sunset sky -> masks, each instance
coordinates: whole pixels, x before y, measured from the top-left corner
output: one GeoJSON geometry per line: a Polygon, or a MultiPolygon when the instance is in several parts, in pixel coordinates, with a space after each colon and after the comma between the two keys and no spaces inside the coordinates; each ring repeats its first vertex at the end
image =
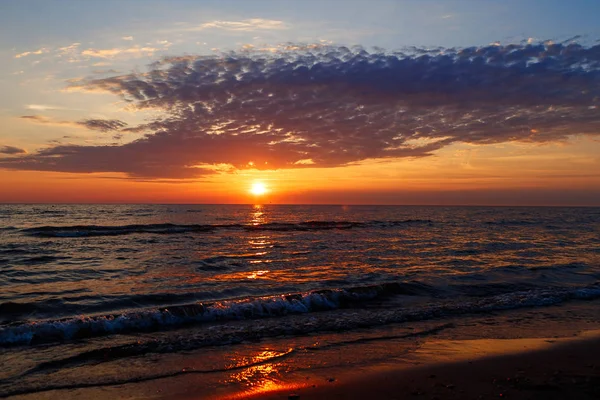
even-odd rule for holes
{"type": "Polygon", "coordinates": [[[412,1],[311,1],[156,1],[4,0],[0,6],[0,202],[253,203],[548,205],[600,205],[600,2],[596,0],[412,1]]]}

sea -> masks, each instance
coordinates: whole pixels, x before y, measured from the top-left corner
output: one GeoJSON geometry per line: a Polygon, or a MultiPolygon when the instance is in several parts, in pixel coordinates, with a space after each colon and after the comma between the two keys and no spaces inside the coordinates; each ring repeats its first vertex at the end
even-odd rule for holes
{"type": "Polygon", "coordinates": [[[414,332],[415,326],[428,327],[418,334],[434,333],[447,327],[446,322],[518,309],[543,310],[556,305],[600,299],[600,207],[465,207],[286,205],[7,205],[0,206],[0,396],[48,394],[61,390],[121,385],[156,380],[187,374],[235,373],[285,357],[291,352],[325,345],[310,340],[328,332],[335,332],[338,346],[348,341],[377,340],[373,333],[382,326],[414,332]],[[260,344],[283,338],[297,347],[263,349],[260,344]],[[261,350],[250,357],[243,354],[246,345],[261,350]]]}

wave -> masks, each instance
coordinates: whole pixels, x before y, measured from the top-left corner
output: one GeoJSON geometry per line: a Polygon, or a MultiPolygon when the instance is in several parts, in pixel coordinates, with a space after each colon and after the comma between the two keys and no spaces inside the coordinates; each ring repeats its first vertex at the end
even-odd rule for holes
{"type": "Polygon", "coordinates": [[[19,247],[13,244],[9,244],[4,246],[5,247],[4,249],[0,249],[0,255],[12,255],[29,254],[31,250],[23,248],[19,248],[19,247]]]}
{"type": "Polygon", "coordinates": [[[538,225],[540,224],[540,220],[527,219],[519,220],[514,220],[500,219],[502,220],[487,221],[484,223],[488,225],[511,226],[529,226],[538,225]]]}
{"type": "Polygon", "coordinates": [[[127,295],[108,295],[100,297],[89,295],[80,295],[90,293],[90,289],[78,289],[69,291],[62,291],[59,298],[52,298],[40,301],[14,301],[0,302],[0,325],[29,320],[33,317],[37,319],[44,316],[57,316],[77,313],[80,307],[76,302],[95,300],[99,302],[85,305],[85,310],[89,313],[95,313],[118,310],[129,309],[134,305],[141,308],[161,305],[197,301],[199,293],[176,294],[170,293],[162,293],[127,295]],[[69,297],[68,294],[77,296],[69,297]]]}
{"type": "Polygon", "coordinates": [[[138,233],[159,234],[199,233],[210,232],[221,229],[252,231],[304,231],[346,229],[370,227],[392,227],[410,224],[433,224],[431,220],[410,219],[399,221],[374,221],[366,222],[344,221],[308,221],[296,223],[267,223],[254,225],[248,224],[142,224],[107,226],[89,225],[59,226],[44,226],[22,229],[21,232],[35,237],[82,237],[126,235],[138,233]]]}
{"type": "MultiPolygon", "coordinates": [[[[439,289],[416,282],[392,282],[377,285],[344,289],[325,290],[293,294],[209,303],[194,303],[162,308],[143,309],[117,314],[60,319],[10,325],[0,328],[0,346],[23,345],[79,339],[112,334],[162,330],[180,326],[218,321],[244,320],[281,317],[291,315],[358,307],[371,300],[381,300],[394,295],[439,295],[439,289]]],[[[374,310],[366,314],[358,313],[353,317],[327,321],[317,324],[311,321],[297,326],[284,325],[271,329],[269,335],[302,334],[326,330],[347,330],[400,322],[418,321],[457,315],[481,313],[527,307],[549,306],[571,300],[600,298],[600,285],[572,288],[536,289],[512,292],[479,298],[456,301],[448,300],[437,301],[411,308],[393,307],[374,310]]],[[[256,339],[257,331],[240,331],[235,340],[256,339]]]]}
{"type": "MultiPolygon", "coordinates": [[[[195,303],[171,306],[167,308],[154,308],[134,310],[120,314],[93,316],[10,324],[0,328],[0,346],[31,344],[77,339],[111,334],[141,331],[151,331],[195,323],[273,317],[329,310],[352,306],[353,303],[361,302],[396,294],[418,295],[434,289],[419,283],[404,283],[392,282],[378,285],[345,289],[330,289],[303,293],[206,303],[195,303]]],[[[14,309],[15,305],[11,303],[10,308],[14,309]]]]}
{"type": "Polygon", "coordinates": [[[165,224],[154,224],[136,225],[107,226],[87,225],[63,226],[44,226],[24,229],[21,231],[32,236],[43,237],[75,237],[98,236],[111,236],[124,235],[136,233],[144,233],[163,234],[193,232],[204,232],[214,230],[216,227],[209,225],[187,225],[165,224]]]}

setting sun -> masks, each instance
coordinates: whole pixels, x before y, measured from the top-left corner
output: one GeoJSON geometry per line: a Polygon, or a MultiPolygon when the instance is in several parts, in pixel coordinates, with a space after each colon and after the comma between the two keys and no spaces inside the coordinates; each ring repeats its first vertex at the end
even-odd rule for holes
{"type": "Polygon", "coordinates": [[[260,182],[254,182],[252,186],[250,190],[250,191],[253,195],[257,195],[257,196],[265,194],[268,191],[267,188],[264,183],[260,182]]]}

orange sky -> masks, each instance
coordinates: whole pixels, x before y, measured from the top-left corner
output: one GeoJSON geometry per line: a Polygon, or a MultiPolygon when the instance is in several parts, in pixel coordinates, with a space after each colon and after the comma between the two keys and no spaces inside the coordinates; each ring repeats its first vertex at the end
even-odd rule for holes
{"type": "Polygon", "coordinates": [[[433,157],[395,161],[372,161],[353,166],[321,169],[315,168],[267,171],[248,170],[209,176],[203,179],[177,182],[160,180],[148,181],[131,179],[122,174],[76,174],[26,171],[0,171],[0,179],[3,189],[0,193],[0,202],[133,203],[204,203],[215,204],[228,203],[410,204],[555,205],[597,205],[600,176],[596,168],[600,151],[600,142],[589,138],[581,138],[561,146],[545,145],[532,147],[515,144],[480,146],[459,145],[441,151],[433,157]],[[249,192],[254,182],[264,182],[269,192],[262,196],[254,196],[249,192]]]}

